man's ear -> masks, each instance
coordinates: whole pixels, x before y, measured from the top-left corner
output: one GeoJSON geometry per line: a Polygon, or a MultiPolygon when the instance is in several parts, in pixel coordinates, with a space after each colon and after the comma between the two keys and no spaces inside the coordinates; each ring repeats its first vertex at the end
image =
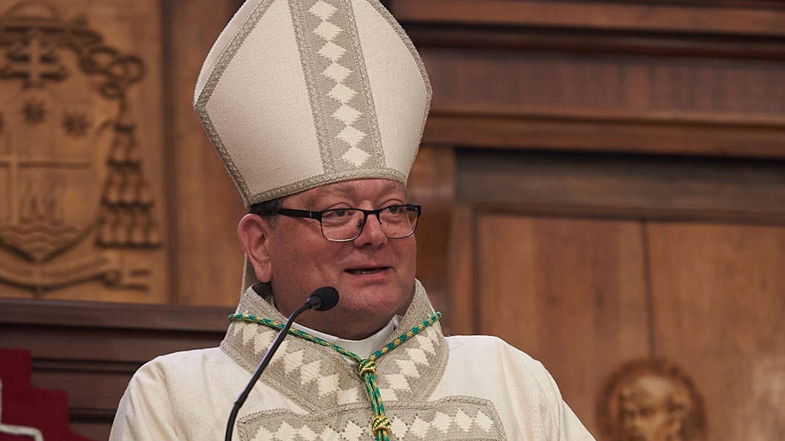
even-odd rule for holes
{"type": "Polygon", "coordinates": [[[270,254],[270,239],[271,227],[268,221],[257,215],[253,214],[247,214],[238,222],[238,234],[248,260],[253,268],[257,279],[262,282],[270,282],[272,275],[270,254]]]}

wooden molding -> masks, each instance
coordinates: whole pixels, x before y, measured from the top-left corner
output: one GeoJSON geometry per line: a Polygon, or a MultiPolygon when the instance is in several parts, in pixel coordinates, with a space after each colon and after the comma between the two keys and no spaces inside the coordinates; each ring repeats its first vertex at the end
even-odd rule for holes
{"type": "Polygon", "coordinates": [[[772,36],[785,37],[785,9],[772,3],[766,8],[760,4],[743,7],[741,2],[731,5],[705,3],[698,5],[657,2],[656,6],[643,2],[594,1],[496,0],[392,0],[390,6],[394,15],[403,22],[416,22],[499,25],[622,31],[629,30],[652,32],[772,36]]]}
{"type": "Polygon", "coordinates": [[[731,35],[710,35],[687,33],[664,33],[654,34],[640,31],[604,30],[565,28],[556,29],[504,26],[472,25],[448,23],[435,23],[403,22],[407,32],[418,48],[453,48],[465,50],[553,51],[579,53],[618,54],[705,58],[780,60],[785,59],[785,45],[780,38],[731,35]]]}
{"type": "Polygon", "coordinates": [[[785,158],[785,126],[780,122],[733,122],[721,119],[670,120],[662,119],[625,118],[618,116],[578,116],[539,114],[479,113],[452,111],[442,111],[435,109],[430,116],[424,134],[424,142],[481,148],[633,153],[781,159],[785,158]]]}
{"type": "Polygon", "coordinates": [[[677,158],[662,156],[568,153],[486,151],[474,149],[457,152],[457,204],[469,204],[479,213],[524,214],[532,216],[578,217],[668,221],[707,221],[722,223],[785,225],[785,195],[781,190],[785,182],[785,162],[776,161],[711,158],[677,158]]]}
{"type": "Polygon", "coordinates": [[[145,362],[159,355],[184,350],[216,346],[223,337],[228,324],[227,315],[233,311],[229,308],[156,305],[17,299],[0,299],[0,347],[23,348],[32,353],[33,381],[36,387],[64,390],[69,394],[70,419],[75,431],[92,439],[107,439],[117,404],[132,374],[145,362]]]}
{"type": "Polygon", "coordinates": [[[190,306],[134,304],[67,301],[47,301],[24,299],[0,299],[0,326],[13,325],[32,326],[36,325],[86,329],[85,328],[113,330],[149,330],[179,332],[210,332],[223,334],[227,327],[227,315],[233,311],[229,308],[215,307],[196,307],[190,306]]]}

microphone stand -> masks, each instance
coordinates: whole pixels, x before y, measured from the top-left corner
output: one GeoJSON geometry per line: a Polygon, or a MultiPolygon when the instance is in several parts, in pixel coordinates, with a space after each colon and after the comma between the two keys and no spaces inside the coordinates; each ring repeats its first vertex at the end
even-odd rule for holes
{"type": "Polygon", "coordinates": [[[301,307],[296,310],[289,316],[285,325],[278,333],[272,344],[267,350],[263,358],[246,386],[234,403],[227,424],[225,436],[225,441],[231,441],[235,422],[240,409],[247,399],[252,389],[269,363],[297,317],[303,312],[309,309],[315,309],[320,311],[330,309],[337,303],[338,295],[334,288],[320,288],[315,291],[301,307]]]}

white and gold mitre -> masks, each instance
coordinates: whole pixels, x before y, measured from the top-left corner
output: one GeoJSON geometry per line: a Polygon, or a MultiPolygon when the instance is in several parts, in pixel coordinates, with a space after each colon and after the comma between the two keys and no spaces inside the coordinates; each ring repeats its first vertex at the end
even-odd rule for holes
{"type": "Polygon", "coordinates": [[[430,102],[431,89],[423,64],[411,42],[397,22],[377,0],[247,0],[220,35],[205,60],[195,88],[194,105],[204,127],[248,205],[296,193],[324,184],[360,178],[385,178],[405,183],[419,145],[430,102]]]}

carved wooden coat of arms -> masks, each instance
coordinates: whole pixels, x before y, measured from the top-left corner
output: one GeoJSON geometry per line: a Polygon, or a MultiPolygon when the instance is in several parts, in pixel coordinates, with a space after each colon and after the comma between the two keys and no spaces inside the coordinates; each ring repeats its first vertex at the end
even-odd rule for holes
{"type": "Polygon", "coordinates": [[[106,288],[144,290],[148,288],[151,269],[140,252],[157,248],[161,243],[160,226],[154,215],[155,202],[150,190],[127,91],[145,78],[145,67],[140,58],[124,53],[105,44],[101,35],[89,27],[84,19],[65,20],[51,4],[35,1],[24,1],[11,6],[0,15],[0,292],[3,285],[42,296],[51,291],[88,282],[100,281],[106,288]]]}

